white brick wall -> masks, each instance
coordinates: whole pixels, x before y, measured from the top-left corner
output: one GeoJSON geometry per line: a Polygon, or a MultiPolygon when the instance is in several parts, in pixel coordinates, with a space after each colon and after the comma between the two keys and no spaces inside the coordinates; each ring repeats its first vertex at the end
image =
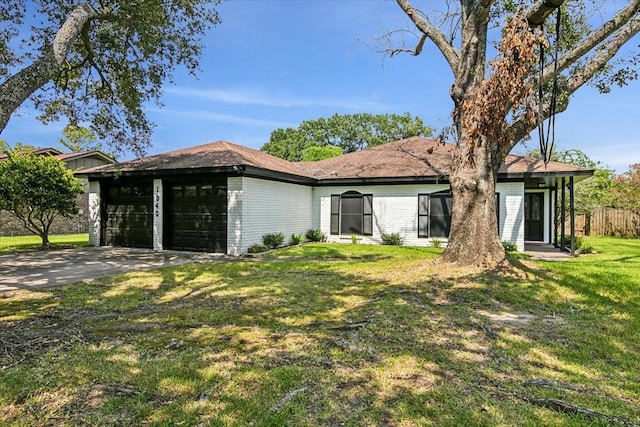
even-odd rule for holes
{"type": "Polygon", "coordinates": [[[501,241],[508,241],[516,245],[519,251],[524,250],[524,183],[520,182],[513,182],[511,183],[497,183],[496,190],[500,196],[499,205],[499,232],[501,241]]]}
{"type": "Polygon", "coordinates": [[[243,185],[243,177],[229,177],[227,180],[227,253],[233,255],[239,255],[247,250],[243,249],[242,235],[243,227],[242,229],[243,185]]]}
{"type": "Polygon", "coordinates": [[[314,207],[319,206],[319,217],[314,217],[314,228],[320,228],[327,236],[329,241],[342,242],[351,242],[351,235],[330,235],[330,211],[332,194],[341,194],[347,191],[357,191],[363,194],[373,194],[373,236],[361,236],[361,243],[381,243],[381,235],[387,233],[398,233],[403,236],[405,245],[430,245],[430,239],[424,238],[418,238],[417,228],[418,216],[418,194],[424,194],[447,190],[450,188],[447,184],[436,184],[434,185],[399,185],[320,187],[314,189],[313,197],[314,207]]]}
{"type": "MultiPolygon", "coordinates": [[[[373,194],[373,236],[361,236],[361,243],[381,243],[381,235],[385,233],[398,233],[403,236],[405,245],[425,246],[430,244],[430,238],[418,238],[417,224],[418,220],[418,194],[425,194],[448,190],[449,186],[445,184],[435,184],[433,185],[401,185],[318,187],[313,189],[313,228],[320,228],[327,236],[329,241],[340,242],[351,242],[351,235],[345,235],[338,236],[330,234],[330,211],[332,194],[341,194],[347,191],[354,190],[364,194],[373,194]]],[[[500,230],[501,240],[506,240],[516,244],[519,250],[524,249],[523,200],[524,183],[499,183],[496,190],[500,195],[500,230]]]]}
{"type": "Polygon", "coordinates": [[[100,210],[101,205],[100,186],[98,181],[91,181],[89,184],[88,205],[89,246],[100,246],[101,217],[100,210]]]}
{"type": "Polygon", "coordinates": [[[312,227],[312,188],[307,186],[243,177],[230,177],[227,182],[228,200],[228,233],[227,250],[229,254],[236,255],[246,252],[247,248],[254,243],[262,243],[262,236],[268,233],[283,232],[287,241],[292,233],[303,234],[312,227]]]}

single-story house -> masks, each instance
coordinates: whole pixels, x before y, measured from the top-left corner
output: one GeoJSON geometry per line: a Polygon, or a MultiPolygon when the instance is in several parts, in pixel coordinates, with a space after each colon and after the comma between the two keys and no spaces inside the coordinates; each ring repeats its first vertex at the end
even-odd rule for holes
{"type": "MultiPolygon", "coordinates": [[[[414,137],[316,162],[290,162],[246,147],[223,141],[187,148],[117,164],[103,166],[82,171],[89,181],[90,244],[227,253],[231,255],[243,254],[266,233],[303,234],[310,229],[320,229],[331,242],[350,242],[354,234],[363,243],[380,243],[383,233],[400,233],[406,245],[430,245],[435,238],[446,244],[450,222],[451,195],[448,178],[454,145],[417,137],[414,137]]],[[[523,249],[525,241],[555,243],[559,223],[555,207],[565,202],[564,189],[593,174],[593,170],[554,162],[545,165],[541,160],[509,155],[499,173],[496,194],[500,238],[523,249]]]]}

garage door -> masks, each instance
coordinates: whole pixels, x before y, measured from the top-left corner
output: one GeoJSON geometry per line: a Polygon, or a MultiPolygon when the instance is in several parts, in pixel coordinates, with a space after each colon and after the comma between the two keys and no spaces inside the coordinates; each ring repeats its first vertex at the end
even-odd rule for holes
{"type": "Polygon", "coordinates": [[[106,215],[103,232],[103,243],[107,245],[131,247],[153,248],[153,216],[152,212],[153,194],[151,181],[142,183],[121,183],[106,185],[105,209],[106,215]]]}
{"type": "Polygon", "coordinates": [[[165,245],[168,249],[226,253],[227,231],[227,197],[226,178],[219,178],[195,183],[168,183],[168,191],[164,194],[168,197],[165,233],[165,245]]]}

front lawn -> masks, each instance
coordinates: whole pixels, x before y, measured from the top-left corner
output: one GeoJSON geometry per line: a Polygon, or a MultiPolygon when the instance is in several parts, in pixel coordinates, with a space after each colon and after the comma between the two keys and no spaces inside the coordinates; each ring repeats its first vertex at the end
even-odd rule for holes
{"type": "MultiPolygon", "coordinates": [[[[25,236],[0,236],[0,254],[6,253],[37,250],[41,249],[41,238],[36,235],[29,235],[25,236]]],[[[84,246],[88,245],[88,233],[82,233],[80,234],[52,235],[49,236],[49,240],[53,248],[67,247],[84,246]]]]}
{"type": "Polygon", "coordinates": [[[599,252],[561,263],[525,262],[523,274],[482,274],[470,269],[449,269],[436,262],[438,249],[355,245],[314,244],[275,252],[266,259],[189,265],[136,273],[39,291],[14,291],[0,295],[0,425],[171,425],[298,426],[533,425],[606,426],[618,421],[640,424],[640,301],[640,240],[589,238],[585,242],[599,252]]]}

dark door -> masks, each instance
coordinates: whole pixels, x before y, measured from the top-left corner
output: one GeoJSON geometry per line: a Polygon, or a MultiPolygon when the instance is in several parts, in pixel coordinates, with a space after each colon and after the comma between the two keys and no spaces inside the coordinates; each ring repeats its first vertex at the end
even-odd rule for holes
{"type": "Polygon", "coordinates": [[[105,193],[103,227],[103,244],[115,246],[150,248],[153,246],[152,182],[123,183],[119,182],[105,185],[105,193]]]}
{"type": "Polygon", "coordinates": [[[544,210],[543,212],[544,204],[544,193],[525,193],[525,241],[542,241],[544,234],[544,210]]]}
{"type": "Polygon", "coordinates": [[[204,182],[168,183],[166,193],[167,200],[165,236],[164,244],[168,249],[196,251],[226,253],[227,231],[227,195],[226,178],[214,178],[204,182]]]}

